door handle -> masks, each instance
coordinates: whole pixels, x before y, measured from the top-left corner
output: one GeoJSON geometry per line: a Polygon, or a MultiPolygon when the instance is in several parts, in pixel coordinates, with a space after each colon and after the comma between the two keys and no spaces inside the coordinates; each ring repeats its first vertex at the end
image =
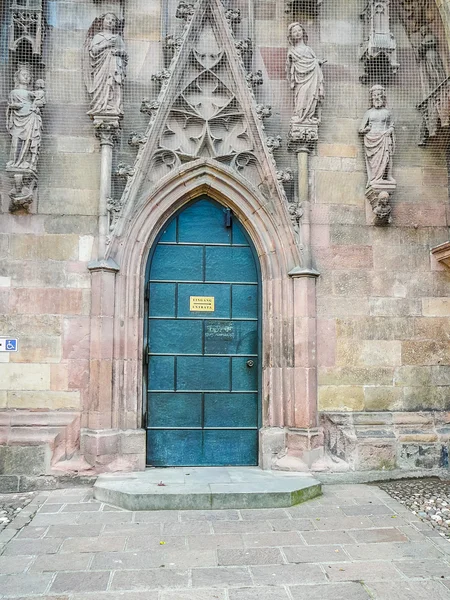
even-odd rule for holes
{"type": "Polygon", "coordinates": [[[248,360],[246,363],[247,367],[249,368],[253,368],[255,363],[254,362],[253,360],[248,360]]]}

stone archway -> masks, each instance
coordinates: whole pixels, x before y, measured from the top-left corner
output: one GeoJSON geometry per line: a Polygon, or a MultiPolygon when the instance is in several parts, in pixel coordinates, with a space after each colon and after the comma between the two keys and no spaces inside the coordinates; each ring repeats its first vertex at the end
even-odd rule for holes
{"type": "Polygon", "coordinates": [[[246,229],[256,249],[260,261],[262,281],[263,374],[262,395],[263,409],[259,466],[270,468],[274,459],[288,446],[293,454],[307,460],[309,451],[320,442],[316,429],[317,409],[315,347],[315,278],[299,269],[300,256],[288,217],[276,205],[276,200],[259,193],[230,169],[210,159],[200,159],[179,169],[171,176],[166,177],[147,199],[141,199],[139,211],[131,219],[124,216],[119,235],[114,238],[106,260],[92,266],[91,375],[89,405],[85,407],[82,434],[82,451],[89,463],[102,470],[141,469],[145,467],[145,439],[142,427],[142,355],[143,341],[144,271],[149,251],[162,227],[184,204],[202,194],[206,194],[232,210],[246,229]]]}

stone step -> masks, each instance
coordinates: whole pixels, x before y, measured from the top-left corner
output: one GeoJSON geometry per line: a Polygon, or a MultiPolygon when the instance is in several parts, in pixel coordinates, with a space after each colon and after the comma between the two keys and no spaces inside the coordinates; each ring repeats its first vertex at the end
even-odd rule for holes
{"type": "Polygon", "coordinates": [[[320,482],[307,474],[270,471],[264,471],[255,467],[192,467],[190,468],[156,468],[137,473],[103,474],[99,476],[94,486],[94,497],[100,501],[133,511],[172,510],[243,509],[248,508],[277,508],[290,507],[322,494],[320,482]]]}

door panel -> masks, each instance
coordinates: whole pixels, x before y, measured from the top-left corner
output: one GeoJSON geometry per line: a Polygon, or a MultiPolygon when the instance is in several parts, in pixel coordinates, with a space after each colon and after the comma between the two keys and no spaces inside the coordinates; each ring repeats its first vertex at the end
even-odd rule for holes
{"type": "Polygon", "coordinates": [[[147,463],[156,466],[229,465],[257,465],[260,407],[260,342],[259,319],[260,291],[259,274],[254,251],[240,223],[226,209],[209,199],[202,198],[185,209],[166,226],[149,259],[147,282],[148,309],[146,330],[148,367],[146,424],[147,430],[147,463]]]}

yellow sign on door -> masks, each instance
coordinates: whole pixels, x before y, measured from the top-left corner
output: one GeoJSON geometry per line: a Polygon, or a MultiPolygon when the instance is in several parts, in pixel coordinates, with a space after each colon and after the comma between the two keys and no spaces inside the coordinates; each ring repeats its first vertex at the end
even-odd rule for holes
{"type": "Polygon", "coordinates": [[[190,312],[215,312],[215,297],[206,297],[190,296],[190,312]]]}

